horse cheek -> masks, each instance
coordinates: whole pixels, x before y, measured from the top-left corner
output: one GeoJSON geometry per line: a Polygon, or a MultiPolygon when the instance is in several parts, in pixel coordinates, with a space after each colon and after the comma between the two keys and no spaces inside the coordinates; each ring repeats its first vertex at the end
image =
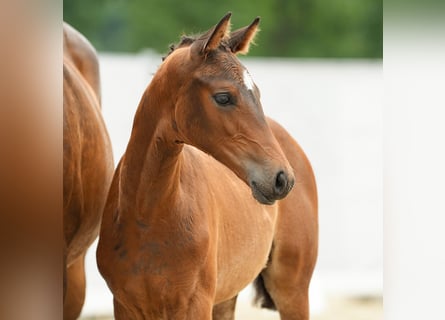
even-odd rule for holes
{"type": "Polygon", "coordinates": [[[187,102],[179,102],[176,112],[176,120],[179,132],[180,132],[186,137],[183,137],[186,143],[193,145],[198,148],[207,149],[208,147],[208,135],[212,133],[212,127],[210,126],[209,115],[207,109],[202,100],[198,95],[190,96],[187,102]],[[193,144],[191,140],[189,137],[193,137],[193,144]]]}

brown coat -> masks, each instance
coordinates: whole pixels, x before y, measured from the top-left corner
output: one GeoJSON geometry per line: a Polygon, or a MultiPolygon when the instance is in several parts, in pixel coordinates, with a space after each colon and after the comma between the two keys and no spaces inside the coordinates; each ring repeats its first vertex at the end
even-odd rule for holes
{"type": "Polygon", "coordinates": [[[259,18],[246,28],[228,33],[230,15],[226,15],[217,26],[197,39],[185,38],[166,58],[143,95],[134,119],[133,130],[126,150],[116,170],[104,212],[97,255],[99,269],[113,294],[116,319],[213,319],[232,319],[236,296],[244,287],[256,279],[266,307],[276,307],[283,319],[308,319],[308,289],[317,254],[317,192],[311,167],[302,150],[283,128],[264,116],[259,97],[259,92],[235,54],[246,51],[256,31],[259,18]]]}

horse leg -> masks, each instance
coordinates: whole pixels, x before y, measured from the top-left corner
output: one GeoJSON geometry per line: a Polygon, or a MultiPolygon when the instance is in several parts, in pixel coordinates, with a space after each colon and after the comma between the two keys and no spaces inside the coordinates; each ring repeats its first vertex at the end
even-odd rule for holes
{"type": "Polygon", "coordinates": [[[296,265],[291,257],[287,263],[277,259],[278,255],[274,248],[271,259],[266,269],[264,269],[255,281],[256,296],[255,300],[261,307],[278,311],[282,320],[309,320],[309,303],[308,294],[309,286],[312,270],[308,270],[304,271],[296,265]]]}
{"type": "Polygon", "coordinates": [[[127,309],[114,298],[113,300],[114,312],[114,318],[115,320],[134,319],[142,319],[142,317],[143,316],[132,313],[130,310],[127,309]]]}
{"type": "Polygon", "coordinates": [[[85,295],[85,267],[84,265],[85,255],[82,255],[76,259],[66,270],[66,290],[63,308],[63,320],[73,320],[78,318],[81,312],[84,303],[85,295]]]}
{"type": "Polygon", "coordinates": [[[261,273],[256,281],[257,289],[266,298],[263,302],[263,307],[278,310],[282,320],[309,320],[309,302],[308,295],[309,285],[316,262],[318,245],[318,229],[317,222],[313,217],[313,211],[309,210],[305,210],[298,212],[291,208],[292,202],[284,202],[281,204],[279,217],[277,221],[277,228],[268,265],[261,273]]]}
{"type": "MultiPolygon", "coordinates": [[[[137,301],[129,296],[125,297],[125,302],[119,301],[115,296],[113,300],[114,312],[114,320],[126,320],[130,319],[134,320],[155,319],[167,319],[190,320],[195,319],[212,320],[212,306],[209,299],[207,303],[203,301],[198,301],[187,303],[169,304],[169,308],[162,308],[159,310],[147,309],[146,307],[150,305],[150,300],[144,299],[137,301]]],[[[234,319],[232,318],[215,318],[223,320],[228,319],[234,319]]]]}
{"type": "Polygon", "coordinates": [[[231,299],[226,301],[225,301],[213,306],[212,317],[213,320],[234,320],[235,311],[237,296],[236,296],[231,299]]]}
{"type": "Polygon", "coordinates": [[[309,310],[308,287],[307,280],[297,276],[290,281],[289,277],[285,276],[284,273],[280,275],[271,270],[264,270],[261,276],[264,280],[264,284],[267,292],[270,296],[272,303],[268,308],[278,310],[281,320],[309,320],[309,310]]]}
{"type": "Polygon", "coordinates": [[[270,261],[266,269],[264,269],[256,280],[257,292],[262,293],[263,299],[262,307],[279,310],[278,311],[282,320],[309,320],[309,304],[308,293],[310,281],[315,264],[315,253],[310,254],[303,251],[316,251],[314,248],[306,248],[304,250],[300,247],[296,246],[287,247],[288,242],[283,245],[275,245],[272,252],[270,261]]]}

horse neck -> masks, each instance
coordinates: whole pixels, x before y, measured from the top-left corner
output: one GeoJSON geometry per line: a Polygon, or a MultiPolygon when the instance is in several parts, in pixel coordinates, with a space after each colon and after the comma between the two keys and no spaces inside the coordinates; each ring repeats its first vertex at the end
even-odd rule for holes
{"type": "Polygon", "coordinates": [[[120,206],[128,207],[138,214],[143,215],[146,210],[158,204],[170,201],[177,195],[181,162],[181,153],[183,145],[175,141],[176,134],[173,130],[172,121],[173,103],[174,99],[172,93],[162,90],[162,84],[166,81],[158,81],[155,77],[142,98],[135,116],[132,133],[124,156],[120,174],[120,206]]]}

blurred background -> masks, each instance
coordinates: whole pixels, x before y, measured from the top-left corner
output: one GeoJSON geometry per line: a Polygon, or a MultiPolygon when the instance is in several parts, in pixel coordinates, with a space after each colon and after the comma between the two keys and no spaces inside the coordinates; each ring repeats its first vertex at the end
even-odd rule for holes
{"type": "MultiPolygon", "coordinates": [[[[311,286],[311,311],[314,319],[382,319],[383,222],[382,211],[382,22],[382,2],[373,0],[294,0],[226,1],[222,2],[157,0],[149,1],[64,0],[64,19],[87,37],[98,50],[101,65],[103,114],[112,140],[116,164],[124,151],[131,131],[133,116],[143,92],[161,62],[161,56],[168,52],[169,45],[178,41],[181,34],[200,33],[215,25],[227,11],[231,11],[233,30],[247,25],[257,16],[261,16],[260,32],[247,57],[240,57],[262,93],[262,102],[265,113],[280,122],[302,146],[312,163],[318,184],[319,198],[320,244],[318,263],[311,286]]],[[[89,251],[87,259],[87,296],[82,316],[86,318],[110,317],[112,313],[112,297],[97,271],[94,244],[89,251]]],[[[239,297],[237,315],[242,319],[280,319],[276,313],[251,309],[249,287],[239,297]]]]}
{"type": "Polygon", "coordinates": [[[254,1],[240,0],[213,1],[203,0],[186,1],[170,0],[134,0],[130,1],[120,0],[64,0],[64,19],[80,30],[95,46],[97,50],[111,52],[137,52],[146,48],[151,48],[160,53],[167,52],[168,44],[176,42],[181,33],[198,33],[206,30],[217,22],[228,11],[234,12],[231,21],[235,28],[245,25],[258,15],[262,18],[259,45],[252,48],[249,56],[299,57],[310,58],[363,58],[382,59],[382,37],[383,5],[381,0],[261,0],[254,1]]]}

